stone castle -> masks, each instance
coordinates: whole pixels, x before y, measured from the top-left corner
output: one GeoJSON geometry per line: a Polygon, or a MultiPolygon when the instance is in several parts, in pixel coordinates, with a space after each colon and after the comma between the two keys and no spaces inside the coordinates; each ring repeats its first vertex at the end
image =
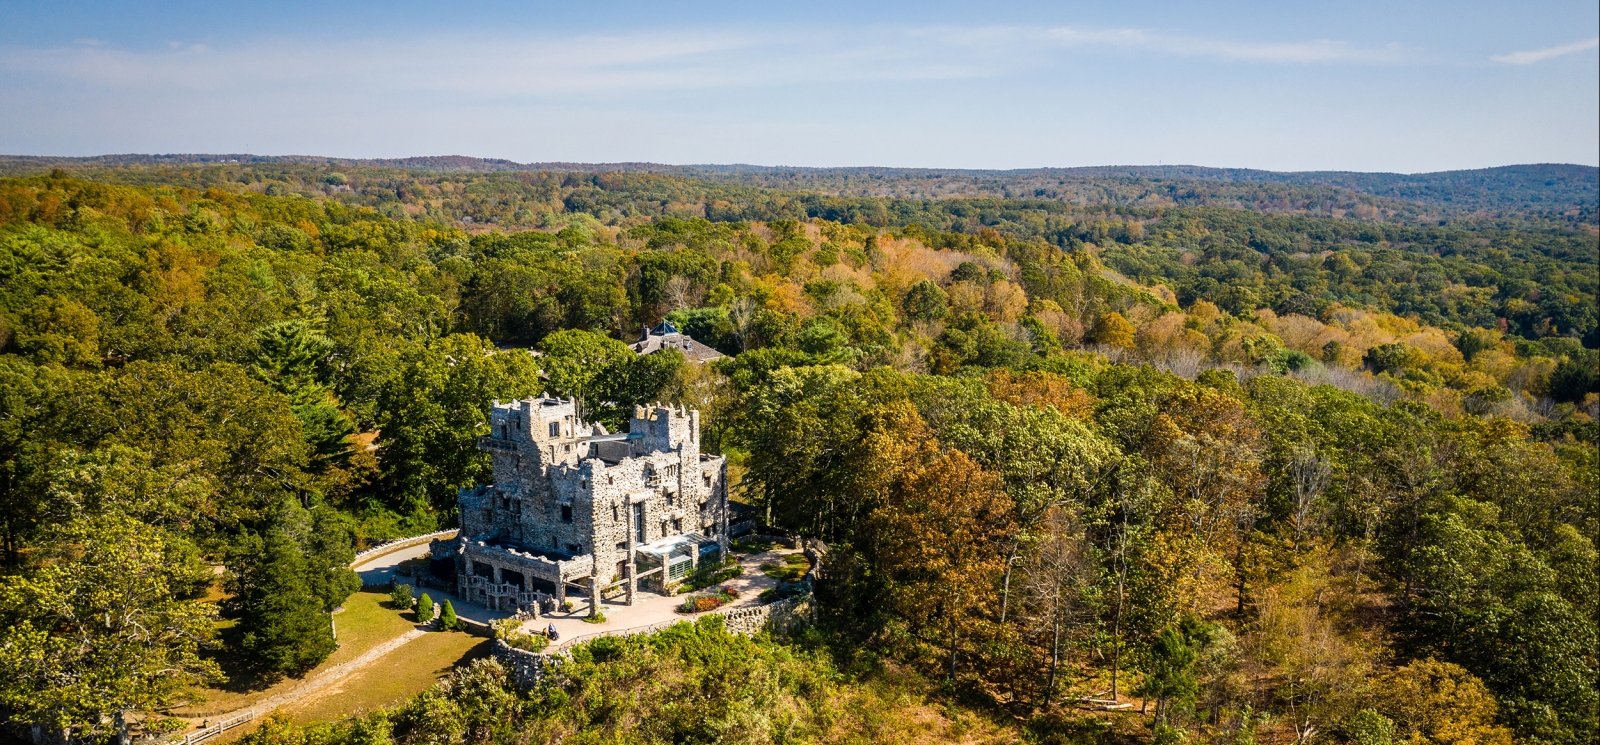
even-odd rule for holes
{"type": "Polygon", "coordinates": [[[457,587],[463,597],[499,611],[547,612],[563,603],[572,590],[587,596],[598,609],[600,597],[622,593],[630,606],[641,589],[666,592],[707,558],[720,559],[726,552],[729,526],[725,458],[700,453],[700,412],[666,406],[636,407],[625,434],[614,434],[581,420],[576,400],[543,396],[491,407],[490,434],[479,439],[479,448],[492,454],[494,483],[459,492],[460,532],[448,551],[455,560],[457,587]]]}

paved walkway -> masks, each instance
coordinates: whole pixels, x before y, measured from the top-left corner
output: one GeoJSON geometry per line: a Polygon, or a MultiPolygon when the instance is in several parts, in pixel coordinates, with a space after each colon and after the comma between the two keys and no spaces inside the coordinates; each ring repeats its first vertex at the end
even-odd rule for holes
{"type": "MultiPolygon", "coordinates": [[[[585,620],[589,614],[588,597],[576,594],[568,595],[574,609],[569,613],[542,614],[525,628],[530,631],[542,631],[553,623],[561,640],[631,629],[679,620],[691,620],[701,614],[678,614],[675,609],[683,603],[683,596],[665,596],[655,592],[639,591],[632,606],[627,606],[623,595],[601,601],[601,611],[607,619],[602,623],[590,623],[585,620]]],[[[743,574],[721,584],[740,592],[740,597],[732,603],[722,606],[722,611],[759,605],[759,592],[777,586],[778,581],[764,575],[758,567],[765,562],[782,563],[784,555],[801,553],[793,549],[775,549],[765,553],[740,557],[743,574]]],[[[486,623],[490,620],[507,617],[512,614],[492,610],[433,588],[414,590],[415,596],[427,592],[436,603],[449,598],[458,616],[486,623]]],[[[364,582],[367,576],[365,566],[362,571],[364,582]]]]}

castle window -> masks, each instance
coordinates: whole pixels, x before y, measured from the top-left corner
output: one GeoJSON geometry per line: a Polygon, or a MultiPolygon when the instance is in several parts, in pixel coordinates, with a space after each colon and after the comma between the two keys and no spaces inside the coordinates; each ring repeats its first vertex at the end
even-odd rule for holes
{"type": "Polygon", "coordinates": [[[673,519],[673,531],[676,533],[681,533],[683,532],[681,519],[673,519]]]}
{"type": "Polygon", "coordinates": [[[571,505],[561,505],[561,518],[563,522],[567,522],[569,523],[573,521],[572,509],[571,505]]]}
{"type": "Polygon", "coordinates": [[[567,544],[566,548],[568,553],[576,555],[582,553],[581,545],[577,544],[567,544]]]}
{"type": "Polygon", "coordinates": [[[708,488],[711,487],[712,479],[708,473],[703,476],[703,482],[704,486],[708,488]]]}
{"type": "Polygon", "coordinates": [[[560,422],[551,422],[549,426],[549,437],[560,437],[560,422]]]}
{"type": "Polygon", "coordinates": [[[619,509],[617,504],[613,503],[611,506],[612,519],[614,522],[620,520],[619,513],[619,509]]]}
{"type": "Polygon", "coordinates": [[[499,430],[500,428],[500,439],[507,439],[507,427],[505,424],[501,424],[499,430]]]}

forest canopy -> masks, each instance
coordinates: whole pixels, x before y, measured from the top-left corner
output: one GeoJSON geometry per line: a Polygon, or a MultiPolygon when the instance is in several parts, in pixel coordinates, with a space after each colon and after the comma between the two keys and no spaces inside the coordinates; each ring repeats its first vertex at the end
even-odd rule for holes
{"type": "MultiPolygon", "coordinates": [[[[701,654],[726,636],[708,626],[618,648],[631,668],[582,659],[560,691],[514,692],[491,664],[474,667],[414,701],[314,736],[431,742],[417,711],[499,712],[495,724],[444,718],[509,742],[528,732],[611,731],[606,698],[649,670],[679,670],[728,711],[757,693],[820,739],[859,735],[809,710],[808,694],[903,669],[956,702],[1033,735],[1245,742],[1261,733],[1360,742],[1592,742],[1596,734],[1596,596],[1597,242],[1593,208],[1437,214],[1378,209],[1405,190],[1340,207],[1078,202],[1052,195],[912,198],[786,191],[732,179],[649,173],[424,171],[356,164],[253,163],[117,167],[0,179],[0,512],[0,706],[43,726],[99,735],[117,710],[163,711],[221,674],[216,659],[243,659],[263,679],[304,674],[333,650],[329,613],[360,586],[348,561],[367,542],[453,526],[457,490],[489,479],[488,458],[475,447],[491,403],[545,392],[574,397],[611,427],[637,402],[668,400],[703,412],[706,449],[726,454],[741,475],[737,495],[781,527],[830,546],[817,626],[800,639],[750,641],[738,665],[701,654]],[[706,366],[625,346],[663,318],[729,356],[706,366]],[[115,611],[165,629],[162,645],[135,644],[137,624],[99,628],[88,646],[68,644],[77,617],[115,611]],[[1147,703],[1144,719],[1102,719],[1076,706],[1108,692],[1147,703]],[[709,683],[726,669],[786,682],[756,689],[709,683]],[[115,607],[74,587],[123,582],[115,607]],[[560,709],[573,689],[590,708],[560,709]]],[[[663,718],[660,740],[713,725],[663,718]]]]}

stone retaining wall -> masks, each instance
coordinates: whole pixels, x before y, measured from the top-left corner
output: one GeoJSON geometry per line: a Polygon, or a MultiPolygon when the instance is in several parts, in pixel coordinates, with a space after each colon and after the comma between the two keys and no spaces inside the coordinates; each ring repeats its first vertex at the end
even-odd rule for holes
{"type": "Polygon", "coordinates": [[[559,654],[554,655],[532,652],[512,647],[501,639],[493,639],[490,655],[504,666],[517,686],[525,690],[531,688],[540,682],[548,671],[562,663],[564,656],[559,654]]]}
{"type": "Polygon", "coordinates": [[[736,609],[723,613],[725,628],[731,633],[753,635],[770,626],[773,631],[781,632],[810,620],[811,602],[809,595],[780,601],[766,605],[736,609]]]}

